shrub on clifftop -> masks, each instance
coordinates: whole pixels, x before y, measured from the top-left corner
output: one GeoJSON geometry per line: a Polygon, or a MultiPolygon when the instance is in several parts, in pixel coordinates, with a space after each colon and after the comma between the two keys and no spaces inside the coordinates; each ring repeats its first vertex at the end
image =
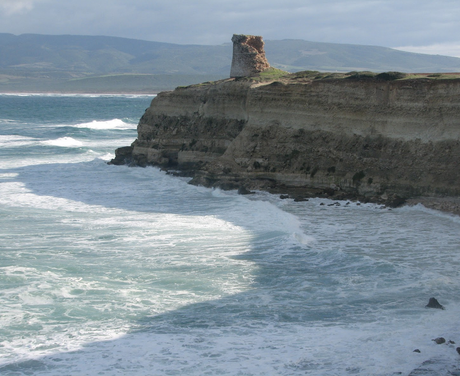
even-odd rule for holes
{"type": "Polygon", "coordinates": [[[379,74],[375,77],[378,78],[376,79],[388,81],[393,80],[402,79],[406,77],[406,74],[401,72],[384,72],[379,74]]]}

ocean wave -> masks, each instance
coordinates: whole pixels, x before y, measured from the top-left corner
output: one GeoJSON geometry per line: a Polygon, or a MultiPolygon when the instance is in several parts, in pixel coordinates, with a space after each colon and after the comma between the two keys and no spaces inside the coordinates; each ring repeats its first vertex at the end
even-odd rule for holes
{"type": "Polygon", "coordinates": [[[152,98],[156,96],[156,94],[100,94],[66,93],[0,93],[0,96],[7,97],[5,96],[18,97],[81,97],[90,98],[111,97],[134,98],[152,98]]]}
{"type": "Polygon", "coordinates": [[[53,140],[41,141],[41,144],[50,146],[69,147],[79,147],[83,146],[83,143],[71,137],[63,137],[61,138],[55,139],[53,140]]]}
{"type": "Polygon", "coordinates": [[[113,119],[111,120],[100,121],[94,120],[91,122],[82,123],[74,125],[74,127],[81,128],[86,128],[99,130],[116,129],[135,129],[137,125],[128,123],[120,119],[113,119]]]}
{"type": "Polygon", "coordinates": [[[38,141],[34,138],[15,135],[0,135],[0,147],[19,147],[28,145],[38,141]]]}
{"type": "Polygon", "coordinates": [[[6,118],[0,118],[0,124],[12,124],[17,122],[17,120],[10,119],[6,118]]]}
{"type": "Polygon", "coordinates": [[[454,214],[447,212],[442,212],[442,211],[429,208],[425,207],[422,203],[418,203],[418,204],[412,206],[408,206],[408,205],[398,208],[399,211],[406,213],[415,212],[419,212],[424,213],[448,220],[449,220],[456,223],[460,223],[460,217],[454,214]]]}

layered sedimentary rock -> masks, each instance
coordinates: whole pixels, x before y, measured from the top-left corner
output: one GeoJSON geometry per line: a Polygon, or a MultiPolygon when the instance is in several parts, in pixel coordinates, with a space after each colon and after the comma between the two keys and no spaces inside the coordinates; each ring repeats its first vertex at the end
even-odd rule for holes
{"type": "Polygon", "coordinates": [[[241,35],[234,34],[232,38],[233,46],[233,53],[230,77],[234,78],[241,77],[251,76],[270,68],[270,66],[266,58],[264,48],[264,43],[261,36],[241,35]]]}
{"type": "Polygon", "coordinates": [[[408,198],[421,197],[460,197],[460,80],[397,80],[393,81],[340,79],[300,80],[291,79],[262,83],[246,79],[229,79],[223,81],[193,86],[159,94],[140,120],[137,139],[130,149],[118,152],[116,163],[129,159],[135,165],[155,165],[167,169],[181,171],[193,177],[194,183],[233,189],[264,189],[276,192],[286,192],[298,197],[319,196],[368,199],[396,205],[408,198]]]}

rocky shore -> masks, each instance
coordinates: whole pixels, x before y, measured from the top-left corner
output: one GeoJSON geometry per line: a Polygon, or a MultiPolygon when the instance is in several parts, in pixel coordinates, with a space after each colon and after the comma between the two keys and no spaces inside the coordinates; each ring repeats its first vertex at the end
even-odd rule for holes
{"type": "Polygon", "coordinates": [[[305,72],[275,77],[276,71],[250,77],[236,78],[190,86],[158,94],[140,120],[138,127],[138,137],[130,147],[118,149],[113,164],[154,165],[175,173],[193,177],[191,183],[226,189],[239,189],[243,192],[257,189],[286,194],[294,198],[327,197],[334,199],[351,199],[397,206],[407,201],[410,205],[419,202],[430,208],[459,213],[460,179],[460,79],[401,78],[351,73],[341,77],[313,72],[305,72]]]}
{"type": "Polygon", "coordinates": [[[393,207],[408,203],[422,203],[427,207],[459,214],[460,178],[460,78],[450,74],[422,75],[417,76],[394,72],[379,73],[361,72],[338,74],[307,71],[292,74],[271,68],[265,56],[263,39],[259,36],[233,35],[233,56],[230,79],[179,88],[173,91],[160,93],[139,121],[138,137],[131,146],[118,149],[113,164],[150,165],[158,166],[173,173],[192,177],[191,183],[225,189],[236,189],[243,194],[255,190],[264,190],[300,200],[317,197],[378,203],[393,207]]]}

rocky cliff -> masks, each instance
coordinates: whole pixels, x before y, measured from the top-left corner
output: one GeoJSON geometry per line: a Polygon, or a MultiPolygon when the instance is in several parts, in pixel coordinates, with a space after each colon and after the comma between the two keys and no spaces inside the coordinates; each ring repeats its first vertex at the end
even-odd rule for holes
{"type": "Polygon", "coordinates": [[[382,75],[367,77],[352,74],[344,77],[309,74],[293,74],[274,79],[237,78],[187,87],[161,93],[155,98],[139,122],[138,137],[130,147],[118,149],[114,163],[128,162],[140,166],[153,165],[193,176],[192,183],[243,191],[260,189],[289,194],[299,198],[315,196],[382,202],[396,206],[410,198],[433,197],[460,197],[460,79],[396,79],[382,75]]]}

